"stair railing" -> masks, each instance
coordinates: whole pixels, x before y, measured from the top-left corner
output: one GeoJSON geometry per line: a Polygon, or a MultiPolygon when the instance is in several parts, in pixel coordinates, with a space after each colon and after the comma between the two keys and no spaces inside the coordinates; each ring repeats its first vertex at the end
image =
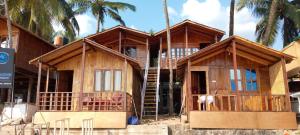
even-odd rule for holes
{"type": "Polygon", "coordinates": [[[162,43],[162,39],[160,37],[160,47],[158,56],[157,65],[157,76],[156,80],[157,78],[156,83],[156,99],[155,97],[156,103],[156,109],[155,107],[156,111],[156,122],[158,119],[158,103],[160,99],[159,98],[159,93],[160,77],[160,68],[161,60],[162,46],[161,48],[162,43]]]}
{"type": "Polygon", "coordinates": [[[145,93],[147,85],[147,81],[149,66],[149,62],[150,58],[148,44],[148,38],[146,42],[147,46],[147,55],[145,67],[144,78],[144,80],[141,93],[141,118],[142,120],[144,109],[144,101],[145,93]]]}

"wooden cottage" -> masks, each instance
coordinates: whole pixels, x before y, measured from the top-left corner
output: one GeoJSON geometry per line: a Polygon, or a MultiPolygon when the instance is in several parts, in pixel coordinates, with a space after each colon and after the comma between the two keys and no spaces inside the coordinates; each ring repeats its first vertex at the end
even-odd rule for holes
{"type": "Polygon", "coordinates": [[[70,128],[80,128],[82,120],[93,118],[94,122],[94,128],[125,128],[127,124],[127,118],[132,115],[137,115],[146,118],[168,113],[169,95],[168,87],[169,75],[168,61],[172,61],[172,69],[174,73],[174,81],[173,100],[174,112],[178,114],[183,110],[188,116],[191,128],[231,128],[266,129],[296,129],[295,113],[291,112],[286,74],[285,63],[289,63],[294,57],[236,36],[220,41],[224,35],[223,31],[188,20],[186,20],[171,27],[171,58],[167,57],[166,29],[151,35],[151,34],[122,26],[117,26],[74,42],[31,60],[30,63],[39,67],[39,79],[42,75],[42,71],[46,71],[46,77],[44,81],[38,79],[36,103],[39,109],[34,118],[35,123],[51,122],[50,126],[54,127],[56,121],[68,119],[70,123],[70,128]],[[51,89],[48,85],[50,77],[55,78],[56,86],[51,89]],[[46,87],[41,87],[42,82],[46,83],[46,87]]]}
{"type": "Polygon", "coordinates": [[[191,55],[178,60],[177,65],[178,73],[183,82],[183,93],[186,103],[185,108],[191,128],[231,128],[254,129],[297,129],[295,113],[291,112],[290,100],[289,95],[285,63],[289,63],[294,57],[283,53],[263,46],[254,42],[252,42],[237,36],[232,36],[222,41],[209,46],[191,55]]]}
{"type": "Polygon", "coordinates": [[[292,62],[287,64],[286,66],[287,74],[289,81],[288,79],[289,84],[290,92],[300,92],[300,39],[297,40],[291,43],[287,46],[282,49],[282,52],[293,56],[296,57],[292,62]]]}
{"type": "MultiPolygon", "coordinates": [[[[14,92],[14,97],[21,99],[25,102],[30,103],[35,103],[35,89],[37,77],[37,70],[35,66],[28,63],[28,61],[39,56],[48,52],[55,49],[56,47],[43,39],[22,27],[12,22],[12,33],[13,43],[12,48],[16,49],[15,50],[15,69],[14,92]]],[[[0,45],[1,43],[0,49],[5,47],[7,43],[7,37],[8,39],[7,30],[7,23],[5,18],[0,18],[0,45]]],[[[1,102],[10,101],[10,93],[4,88],[1,92],[1,102]]]]}
{"type": "MultiPolygon", "coordinates": [[[[54,89],[40,87],[41,80],[39,79],[37,88],[38,93],[36,102],[39,110],[34,117],[34,123],[41,123],[50,122],[50,127],[54,127],[56,121],[68,119],[70,123],[69,128],[81,128],[81,124],[84,119],[93,119],[94,124],[94,128],[126,128],[127,122],[127,118],[132,115],[139,115],[140,111],[140,102],[141,98],[140,93],[142,77],[141,76],[141,70],[145,62],[142,56],[148,51],[148,34],[122,26],[118,26],[71,43],[41,56],[30,61],[31,64],[36,64],[39,68],[39,78],[41,77],[42,70],[47,71],[47,78],[53,74],[56,79],[56,85],[54,89]]],[[[48,84],[48,78],[45,83],[48,84]]]]}

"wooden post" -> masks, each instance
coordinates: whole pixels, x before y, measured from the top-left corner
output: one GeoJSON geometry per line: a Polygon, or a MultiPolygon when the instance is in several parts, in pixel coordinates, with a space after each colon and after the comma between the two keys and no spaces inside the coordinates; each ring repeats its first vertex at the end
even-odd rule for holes
{"type": "Polygon", "coordinates": [[[30,77],[29,79],[27,93],[27,103],[30,103],[31,92],[32,90],[33,82],[33,78],[30,77]]]}
{"type": "Polygon", "coordinates": [[[40,93],[41,79],[42,69],[42,64],[39,60],[39,64],[38,62],[39,65],[38,74],[37,86],[36,97],[36,104],[38,107],[39,103],[39,99],[40,93]]]}
{"type": "Polygon", "coordinates": [[[236,45],[235,41],[232,41],[233,53],[233,61],[234,75],[234,79],[236,87],[237,97],[237,110],[240,111],[240,103],[239,96],[240,98],[239,91],[238,80],[237,67],[238,69],[237,64],[236,49],[236,45]]]}
{"type": "Polygon", "coordinates": [[[121,45],[122,47],[122,32],[120,30],[119,35],[119,52],[121,52],[121,47],[122,49],[121,45]]]}
{"type": "Polygon", "coordinates": [[[218,42],[218,37],[219,36],[215,35],[215,43],[218,42]]]}
{"type": "Polygon", "coordinates": [[[185,51],[184,55],[187,56],[188,54],[187,55],[188,43],[188,29],[186,25],[185,28],[185,51]]]}
{"type": "Polygon", "coordinates": [[[45,88],[45,92],[48,92],[49,84],[49,80],[50,68],[48,66],[47,70],[46,83],[45,88]]]}
{"type": "Polygon", "coordinates": [[[86,51],[86,44],[84,40],[83,43],[82,53],[81,66],[81,72],[80,87],[79,103],[78,101],[79,105],[79,108],[77,109],[81,110],[82,108],[82,101],[81,103],[83,95],[84,81],[84,75],[85,71],[84,73],[85,67],[86,51]]]}
{"type": "Polygon", "coordinates": [[[187,90],[186,92],[188,101],[187,99],[187,107],[188,105],[187,110],[188,112],[192,110],[193,104],[193,98],[191,88],[191,61],[189,58],[188,62],[187,69],[188,74],[187,79],[186,85],[187,83],[187,90]]]}
{"type": "Polygon", "coordinates": [[[281,58],[282,67],[284,80],[285,93],[286,97],[286,107],[287,111],[291,112],[292,111],[291,106],[289,91],[289,88],[287,78],[286,67],[286,63],[284,58],[281,58]]]}
{"type": "MultiPolygon", "coordinates": [[[[126,58],[124,64],[125,68],[124,77],[125,78],[124,83],[124,95],[125,93],[124,97],[125,95],[124,100],[125,98],[124,105],[124,111],[127,112],[127,60],[126,58]]],[[[134,98],[133,96],[132,98],[134,98]]],[[[130,103],[132,103],[131,101],[130,103]]]]}

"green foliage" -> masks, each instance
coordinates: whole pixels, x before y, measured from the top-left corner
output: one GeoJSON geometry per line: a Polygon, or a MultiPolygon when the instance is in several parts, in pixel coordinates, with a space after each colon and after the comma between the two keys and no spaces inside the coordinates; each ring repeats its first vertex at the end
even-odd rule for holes
{"type": "MultiPolygon", "coordinates": [[[[276,37],[280,29],[281,28],[282,28],[281,33],[284,43],[283,41],[283,46],[285,46],[289,43],[292,42],[295,37],[299,36],[300,32],[300,0],[277,0],[279,1],[279,5],[276,11],[275,17],[273,22],[274,22],[271,27],[271,34],[269,38],[269,41],[268,45],[270,46],[273,44],[276,37]]],[[[252,11],[253,16],[257,17],[261,20],[257,23],[256,30],[257,42],[261,42],[266,29],[267,23],[269,16],[270,8],[272,1],[270,0],[239,0],[237,4],[237,10],[239,11],[245,7],[251,9],[252,11]]]]}
{"type": "Polygon", "coordinates": [[[97,19],[97,31],[95,32],[99,32],[101,24],[102,28],[103,31],[103,27],[105,16],[107,16],[118,22],[122,25],[125,25],[125,23],[121,16],[119,15],[119,11],[123,11],[127,10],[136,11],[136,10],[135,6],[127,3],[119,2],[112,2],[104,0],[70,0],[70,5],[76,9],[75,12],[78,14],[82,14],[87,12],[91,12],[97,19]]]}
{"type": "Polygon", "coordinates": [[[51,41],[52,35],[53,37],[54,30],[53,26],[58,24],[62,26],[64,30],[65,36],[71,40],[73,40],[79,32],[79,26],[74,13],[71,6],[64,0],[9,0],[8,2],[9,12],[13,22],[17,23],[47,40],[51,41]]]}

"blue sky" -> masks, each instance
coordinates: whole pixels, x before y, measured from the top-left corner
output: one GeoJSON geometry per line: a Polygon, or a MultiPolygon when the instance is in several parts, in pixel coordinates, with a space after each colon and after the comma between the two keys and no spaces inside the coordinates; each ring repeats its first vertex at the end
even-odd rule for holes
{"type": "MultiPolygon", "coordinates": [[[[230,0],[168,0],[168,5],[170,20],[171,25],[172,25],[186,19],[189,19],[206,25],[220,29],[224,31],[228,34],[229,14],[229,8],[230,0]]],[[[113,1],[120,1],[128,3],[135,5],[137,9],[136,12],[129,11],[119,12],[125,21],[127,26],[132,28],[137,29],[148,32],[152,29],[156,32],[165,28],[165,23],[162,4],[162,0],[110,0],[113,1]]],[[[235,20],[235,34],[246,38],[250,40],[255,41],[255,26],[258,20],[258,19],[251,15],[251,11],[245,8],[241,11],[236,13],[235,20]]],[[[96,19],[90,14],[84,14],[76,17],[79,23],[81,31],[80,32],[80,36],[82,37],[90,34],[94,34],[96,30],[96,19]]],[[[276,39],[276,41],[272,48],[279,50],[282,49],[282,40],[280,34],[276,39]]],[[[106,17],[104,27],[109,28],[119,24],[118,23],[106,17]]],[[[223,36],[225,37],[225,39],[228,35],[223,36]]]]}

